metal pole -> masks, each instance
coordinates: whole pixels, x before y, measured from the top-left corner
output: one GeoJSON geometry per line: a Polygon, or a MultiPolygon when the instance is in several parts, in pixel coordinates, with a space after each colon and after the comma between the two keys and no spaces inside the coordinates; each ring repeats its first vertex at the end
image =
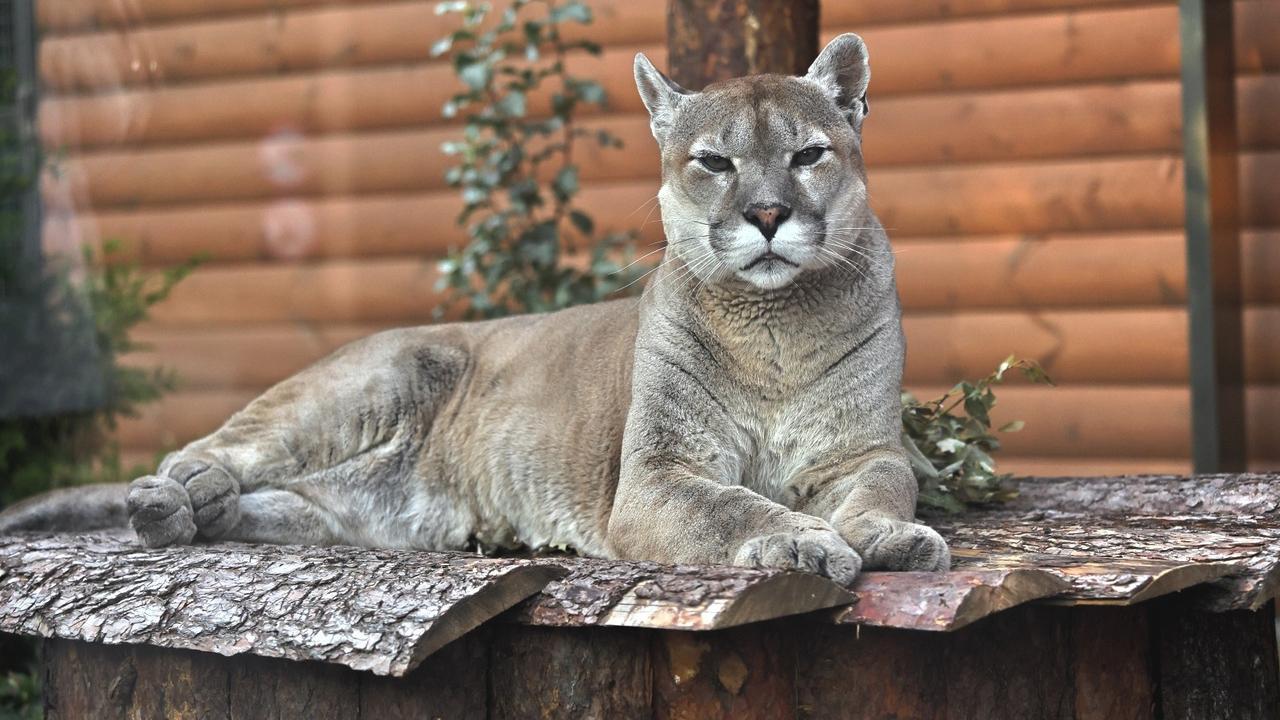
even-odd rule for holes
{"type": "Polygon", "coordinates": [[[1231,0],[1179,0],[1181,46],[1183,135],[1192,428],[1192,455],[1196,473],[1242,471],[1246,463],[1243,355],[1234,70],[1233,9],[1231,0]]]}

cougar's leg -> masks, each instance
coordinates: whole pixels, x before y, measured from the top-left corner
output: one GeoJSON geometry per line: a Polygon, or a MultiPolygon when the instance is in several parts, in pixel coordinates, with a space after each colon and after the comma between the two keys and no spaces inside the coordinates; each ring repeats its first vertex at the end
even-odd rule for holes
{"type": "Polygon", "coordinates": [[[303,544],[346,542],[368,544],[360,536],[348,537],[342,517],[349,499],[368,490],[360,484],[376,481],[391,489],[411,481],[406,454],[421,451],[439,406],[448,398],[467,367],[467,353],[459,347],[437,343],[428,329],[407,329],[378,334],[348,346],[267,391],[213,433],[166,457],[154,475],[134,480],[129,495],[130,522],[144,543],[151,546],[190,542],[194,537],[303,544]]]}

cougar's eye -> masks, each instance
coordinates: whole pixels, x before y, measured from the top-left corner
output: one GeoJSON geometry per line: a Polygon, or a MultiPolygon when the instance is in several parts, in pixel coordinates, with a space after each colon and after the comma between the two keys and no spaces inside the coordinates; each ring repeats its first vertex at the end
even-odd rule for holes
{"type": "Polygon", "coordinates": [[[705,154],[697,157],[698,162],[708,170],[717,173],[733,169],[733,165],[732,161],[725,157],[712,154],[705,154]]]}
{"type": "Polygon", "coordinates": [[[818,146],[814,146],[802,150],[794,154],[792,160],[792,166],[795,167],[812,165],[818,161],[827,150],[827,148],[818,146]]]}

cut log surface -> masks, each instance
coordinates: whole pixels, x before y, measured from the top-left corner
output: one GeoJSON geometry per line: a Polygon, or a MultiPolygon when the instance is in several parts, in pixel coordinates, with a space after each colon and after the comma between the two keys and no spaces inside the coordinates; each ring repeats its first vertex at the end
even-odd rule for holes
{"type": "Polygon", "coordinates": [[[1109,479],[1044,479],[1024,482],[1024,495],[1010,507],[990,512],[972,513],[934,524],[951,545],[956,569],[1039,568],[1066,581],[1070,589],[1054,598],[1054,602],[1073,604],[1132,604],[1207,583],[1202,601],[1215,612],[1238,609],[1256,610],[1275,597],[1280,581],[1280,474],[1187,477],[1145,476],[1109,479]]]}
{"type": "Polygon", "coordinates": [[[920,572],[897,573],[873,572],[864,574],[855,587],[856,604],[835,611],[835,622],[925,630],[955,630],[987,616],[1026,602],[1060,594],[1069,590],[1070,584],[1052,573],[1030,567],[989,570],[960,570],[943,574],[920,572]]]}
{"type": "Polygon", "coordinates": [[[514,615],[520,621],[533,624],[560,626],[600,625],[688,630],[712,630],[847,604],[855,599],[849,592],[818,576],[770,570],[724,567],[664,566],[651,563],[623,563],[574,558],[558,561],[569,573],[520,606],[514,615]]]}
{"type": "Polygon", "coordinates": [[[973,511],[933,522],[953,546],[954,568],[949,574],[866,572],[849,591],[810,574],[748,568],[677,566],[568,557],[484,558],[460,554],[229,544],[147,549],[120,535],[26,535],[0,539],[0,631],[109,644],[143,644],[167,648],[333,662],[383,675],[403,676],[439,647],[500,614],[505,622],[561,628],[606,626],[704,632],[804,613],[833,623],[948,632],[1030,601],[1064,605],[1132,605],[1194,587],[1188,598],[1210,611],[1258,610],[1280,591],[1280,474],[1227,476],[1028,479],[1022,497],[998,510],[973,511]]]}
{"type": "Polygon", "coordinates": [[[523,560],[495,560],[451,554],[242,544],[238,543],[145,549],[126,539],[95,536],[16,537],[0,538],[0,631],[111,644],[142,644],[231,655],[245,653],[290,659],[332,662],[383,675],[403,675],[436,650],[544,587],[561,572],[555,566],[523,560]]]}

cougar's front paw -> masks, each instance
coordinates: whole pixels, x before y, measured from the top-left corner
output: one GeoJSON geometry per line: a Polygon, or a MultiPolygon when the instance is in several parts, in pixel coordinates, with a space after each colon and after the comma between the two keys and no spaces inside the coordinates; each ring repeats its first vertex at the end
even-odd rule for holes
{"type": "Polygon", "coordinates": [[[869,569],[912,571],[947,571],[950,567],[950,551],[942,537],[933,529],[921,524],[880,517],[868,517],[859,520],[852,531],[846,535],[850,540],[850,544],[860,552],[869,569]]]}
{"type": "Polygon", "coordinates": [[[820,530],[777,533],[753,538],[743,544],[736,555],[734,564],[741,566],[797,570],[818,574],[845,586],[852,584],[861,569],[862,559],[836,532],[820,530]]]}
{"type": "Polygon", "coordinates": [[[129,521],[142,543],[149,547],[190,543],[197,532],[192,505],[186,489],[176,481],[168,477],[144,476],[133,481],[130,486],[127,501],[129,521]]]}
{"type": "Polygon", "coordinates": [[[189,497],[194,514],[194,522],[201,536],[210,539],[216,539],[235,527],[239,520],[240,509],[239,504],[240,495],[238,482],[223,468],[203,461],[195,460],[184,460],[176,463],[167,470],[166,474],[184,486],[189,497]]]}

